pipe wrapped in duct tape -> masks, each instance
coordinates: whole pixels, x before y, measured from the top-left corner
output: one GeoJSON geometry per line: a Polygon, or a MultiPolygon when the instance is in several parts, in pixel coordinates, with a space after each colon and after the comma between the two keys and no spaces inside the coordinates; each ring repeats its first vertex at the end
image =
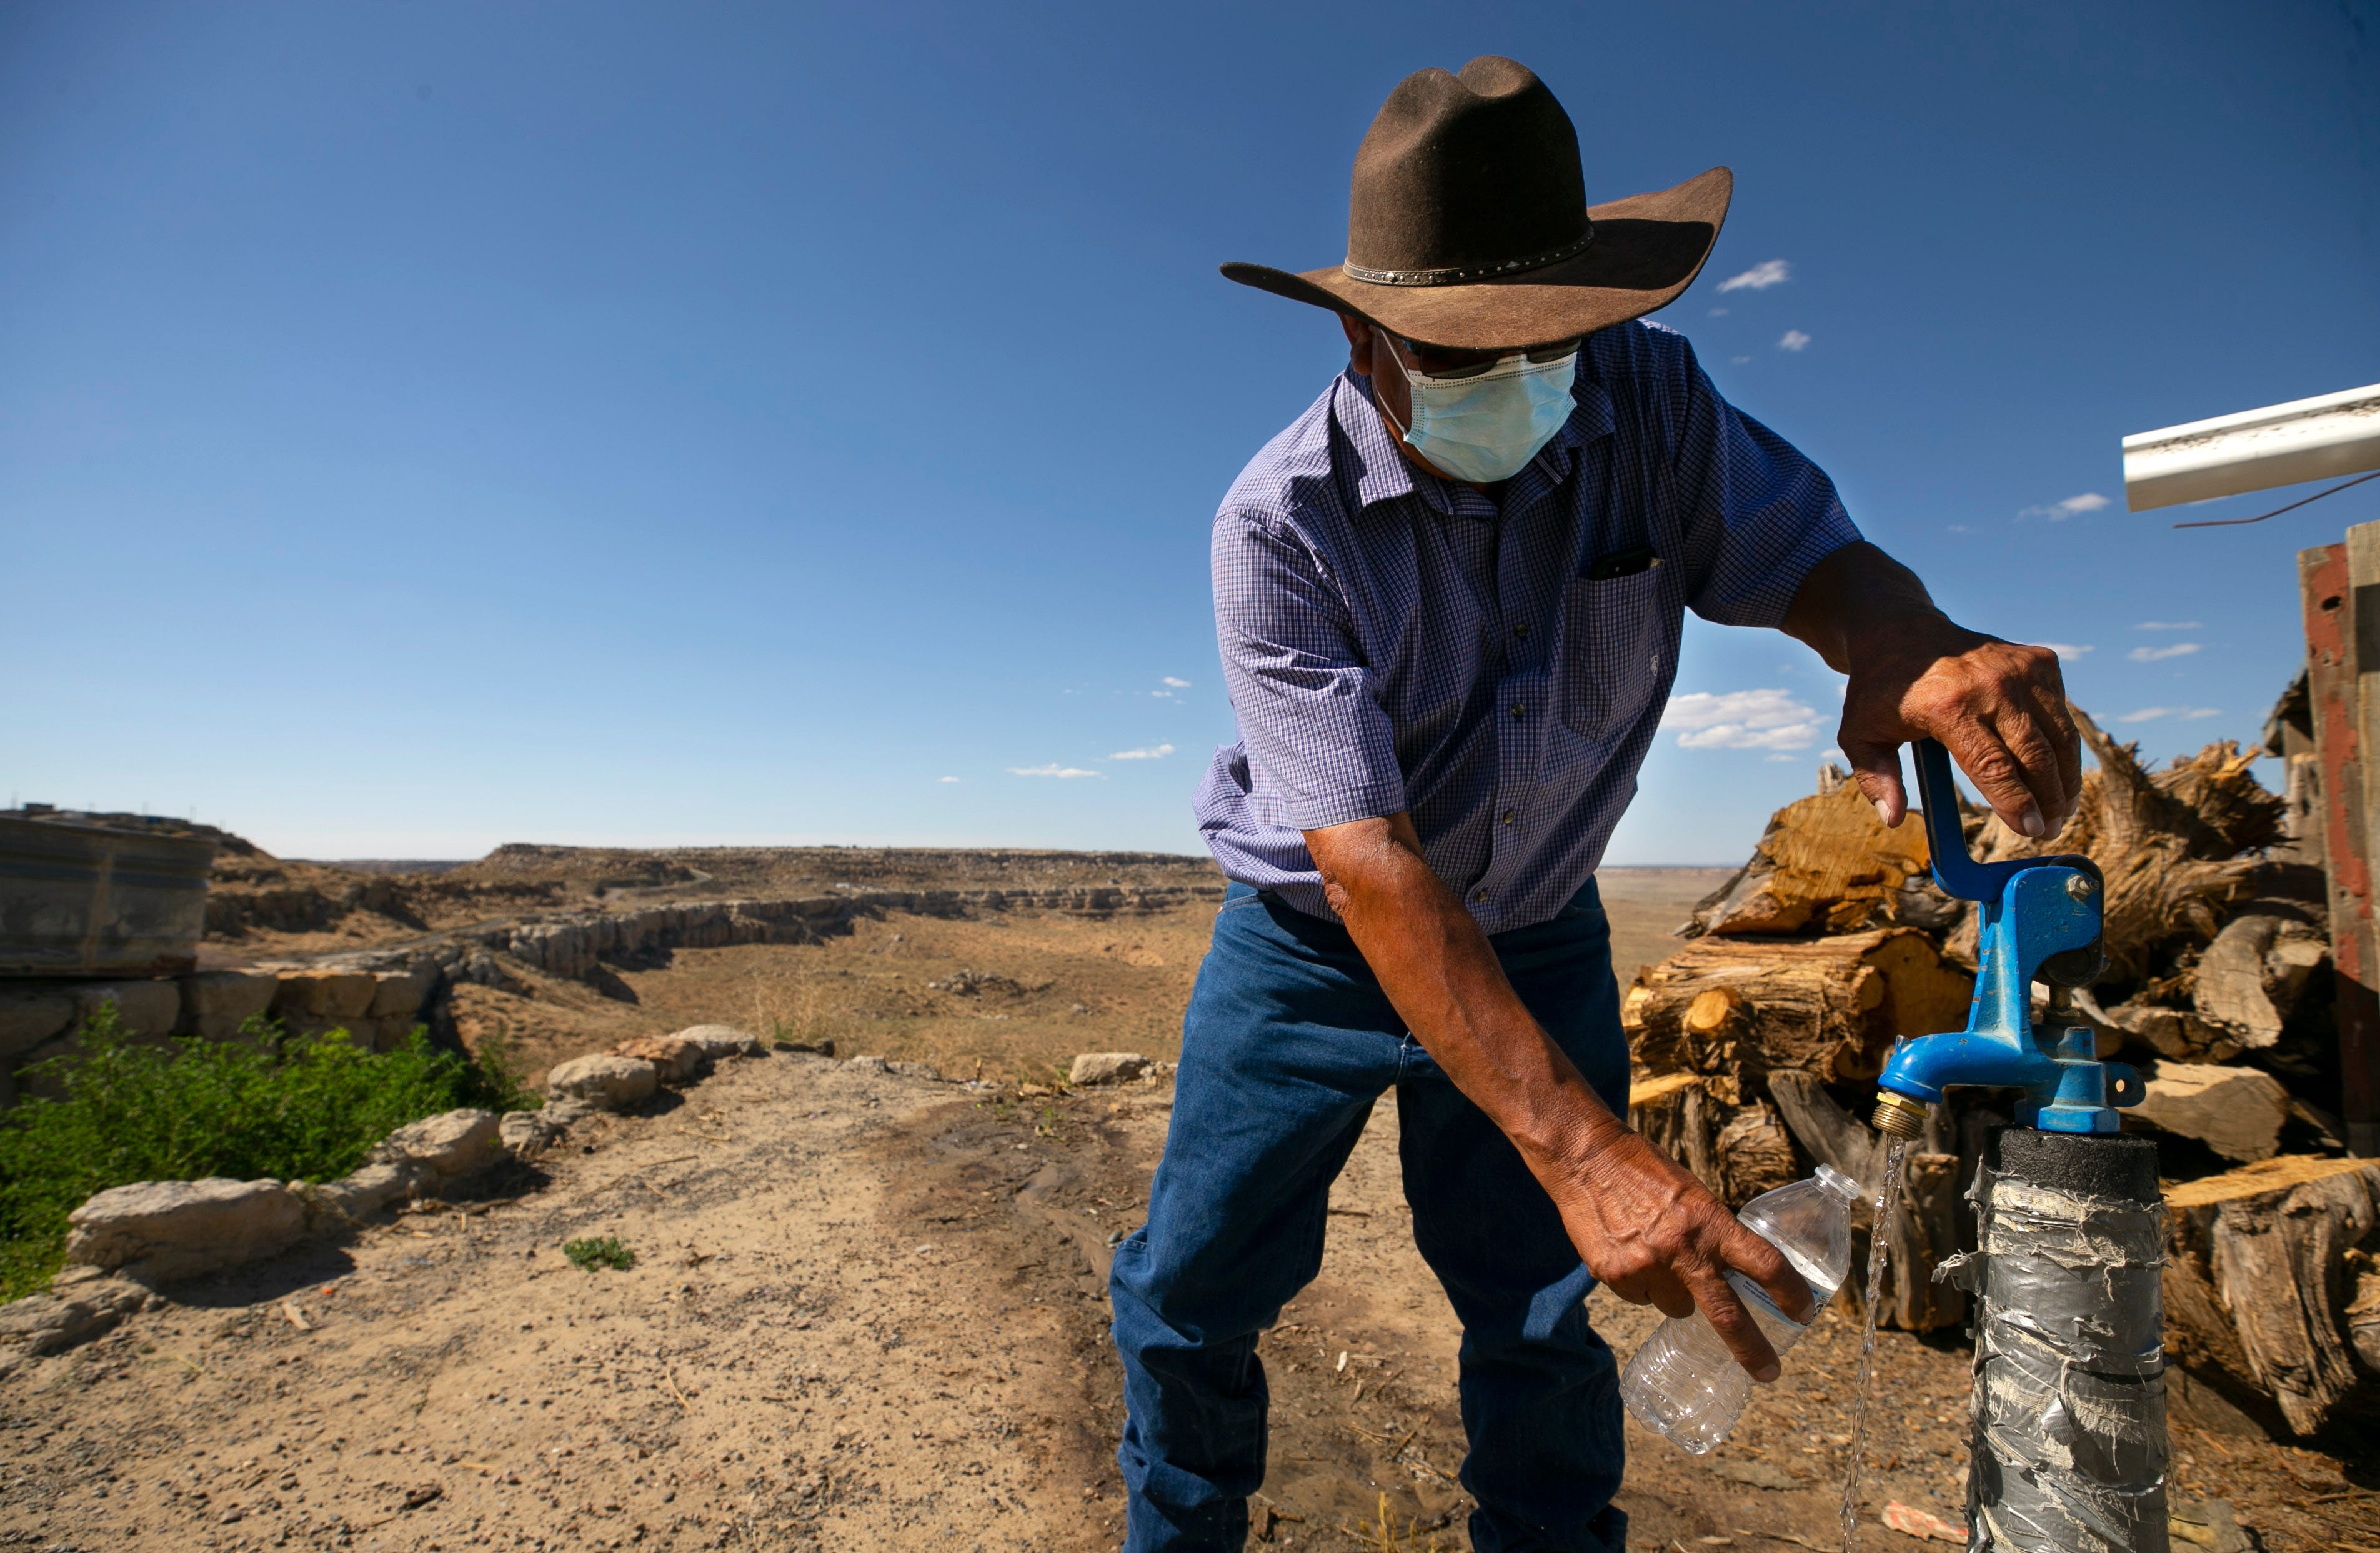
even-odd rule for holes
{"type": "Polygon", "coordinates": [[[2167,1437],[2160,1278],[2165,1231],[2153,1143],[2137,1137],[2059,1134],[2011,1126],[1991,1134],[1972,1195],[1979,1213],[1979,1249],[1937,1269],[1977,1295],[1969,1511],[1973,1548],[2058,1553],[2168,1553],[2167,1437]]]}

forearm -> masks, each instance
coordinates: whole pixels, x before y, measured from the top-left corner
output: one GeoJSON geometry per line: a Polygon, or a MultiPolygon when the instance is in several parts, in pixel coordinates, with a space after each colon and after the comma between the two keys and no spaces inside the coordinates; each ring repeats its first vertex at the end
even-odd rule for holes
{"type": "Polygon", "coordinates": [[[1918,625],[1932,633],[1945,627],[1959,630],[1942,613],[1915,574],[1873,544],[1863,540],[1840,547],[1819,561],[1803,577],[1780,629],[1815,651],[1834,671],[1849,674],[1871,634],[1918,625]]]}
{"type": "Polygon", "coordinates": [[[1600,1141],[1625,1128],[1526,1010],[1506,978],[1487,937],[1455,893],[1427,867],[1410,818],[1401,815],[1307,832],[1308,843],[1325,880],[1326,893],[1402,1018],[1455,1085],[1509,1136],[1538,1173],[1583,1167],[1600,1141]]]}

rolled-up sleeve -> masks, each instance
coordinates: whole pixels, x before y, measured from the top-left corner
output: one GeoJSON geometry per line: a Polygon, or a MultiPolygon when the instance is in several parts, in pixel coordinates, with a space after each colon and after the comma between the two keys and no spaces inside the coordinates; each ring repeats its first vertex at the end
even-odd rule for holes
{"type": "Polygon", "coordinates": [[[1755,419],[1737,410],[1720,395],[1681,339],[1671,400],[1677,410],[1672,485],[1689,563],[1687,603],[1698,615],[1719,625],[1767,627],[1780,625],[1808,570],[1831,552],[1861,539],[1828,476],[1790,443],[1755,419]]]}
{"type": "Polygon", "coordinates": [[[1344,601],[1309,547],[1256,514],[1227,508],[1216,518],[1212,548],[1213,588],[1223,671],[1249,764],[1253,800],[1269,819],[1304,831],[1397,813],[1407,807],[1404,785],[1378,680],[1363,661],[1344,601]]]}

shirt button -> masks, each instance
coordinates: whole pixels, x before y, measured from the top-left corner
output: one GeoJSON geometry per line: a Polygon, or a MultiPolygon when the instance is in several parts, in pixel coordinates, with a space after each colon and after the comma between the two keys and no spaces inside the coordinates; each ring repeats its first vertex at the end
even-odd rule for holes
{"type": "Polygon", "coordinates": [[[1486,902],[1488,896],[1488,891],[1482,889],[1475,891],[1472,898],[1475,904],[1481,904],[1486,902]]]}
{"type": "Polygon", "coordinates": [[[1527,713],[1527,709],[1523,705],[1515,705],[1512,709],[1512,716],[1517,719],[1524,719],[1527,713]]]}
{"type": "Polygon", "coordinates": [[[1525,639],[1529,634],[1529,626],[1525,624],[1519,624],[1514,626],[1513,633],[1516,637],[1525,639]]]}
{"type": "Polygon", "coordinates": [[[1506,825],[1513,824],[1517,816],[1517,810],[1509,808],[1501,816],[1501,822],[1506,825]]]}

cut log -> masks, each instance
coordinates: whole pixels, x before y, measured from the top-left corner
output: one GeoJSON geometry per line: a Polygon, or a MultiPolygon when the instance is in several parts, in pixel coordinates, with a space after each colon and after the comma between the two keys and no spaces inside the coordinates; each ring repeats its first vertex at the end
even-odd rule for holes
{"type": "Polygon", "coordinates": [[[1718,1168],[1711,1103],[1699,1075],[1673,1073],[1631,1086],[1629,1123],[1651,1144],[1684,1166],[1715,1195],[1724,1195],[1725,1185],[1718,1168]]]}
{"type": "MultiPolygon", "coordinates": [[[[1878,1323],[1918,1332],[1957,1324],[1965,1316],[1965,1294],[1953,1285],[1931,1280],[1934,1267],[1961,1249],[1958,1183],[1961,1167],[1959,1155],[1949,1151],[1949,1123],[1937,1107],[1906,1159],[1901,1202],[1888,1242],[1886,1282],[1878,1303],[1878,1323]]],[[[1779,1113],[1807,1153],[1862,1183],[1864,1199],[1855,1216],[1854,1281],[1864,1268],[1866,1238],[1873,1232],[1873,1202],[1881,1186],[1884,1150],[1875,1134],[1843,1110],[1810,1074],[1785,1070],[1769,1076],[1779,1113]]]]}
{"type": "Polygon", "coordinates": [[[2188,1362],[2216,1365],[2272,1398],[2288,1426],[2301,1436],[2316,1432],[2373,1381],[2359,1372],[2348,1306],[2357,1292],[2348,1253],[2371,1237],[2380,1218],[2380,1162],[2285,1156],[2174,1187],[2167,1195],[2169,1220],[2168,1318],[2177,1351],[2188,1362]],[[2204,1281],[2219,1303],[2214,1313],[2189,1290],[2192,1277],[2204,1281]]]}
{"type": "Polygon", "coordinates": [[[1832,1082],[1875,1077],[1895,1037],[1963,1029],[1972,992],[1972,977],[1946,962],[1926,935],[1913,928],[1891,928],[1816,940],[1767,940],[1715,936],[1697,940],[1669,959],[1640,972],[1623,1004],[1622,1017],[1639,1074],[1695,1072],[1733,1080],[1736,1086],[1719,1086],[1720,1098],[1733,1104],[1756,1096],[1770,1071],[1803,1070],[1832,1082]]]}
{"type": "Polygon", "coordinates": [[[2196,1011],[2234,1051],[2267,1049],[2277,1043],[2285,1023],[2317,970],[2327,963],[2328,953],[2324,935],[2302,908],[2260,901],[2225,924],[2199,959],[2192,999],[2196,1011]]]}
{"type": "Polygon", "coordinates": [[[1707,933],[1740,936],[1847,932],[1896,925],[1937,929],[1949,926],[1963,908],[1932,886],[1923,827],[1909,824],[1888,831],[1854,784],[1829,781],[1822,770],[1820,793],[1777,810],[1746,867],[1701,903],[1682,932],[1690,938],[1707,933]]]}
{"type": "Polygon", "coordinates": [[[2251,1162],[2270,1159],[2277,1150],[2280,1131],[2290,1113],[2290,1097],[2276,1078],[2261,1070],[2245,1067],[2161,1062],[2144,1075],[2146,1098],[2125,1113],[2166,1132],[2198,1139],[2230,1159],[2251,1162]]]}

